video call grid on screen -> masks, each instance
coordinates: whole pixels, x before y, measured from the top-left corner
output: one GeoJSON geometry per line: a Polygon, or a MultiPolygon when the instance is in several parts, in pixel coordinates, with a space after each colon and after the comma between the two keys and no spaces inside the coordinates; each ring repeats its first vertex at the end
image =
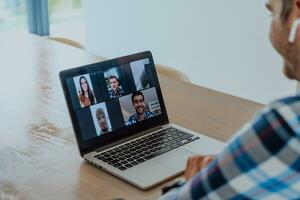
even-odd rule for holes
{"type": "Polygon", "coordinates": [[[66,80],[67,85],[72,104],[72,107],[78,122],[81,133],[82,140],[88,140],[115,130],[138,123],[142,121],[162,114],[161,107],[158,98],[154,82],[154,78],[151,71],[150,62],[148,58],[146,58],[123,65],[119,66],[109,66],[102,70],[83,74],[70,78],[66,80]]]}

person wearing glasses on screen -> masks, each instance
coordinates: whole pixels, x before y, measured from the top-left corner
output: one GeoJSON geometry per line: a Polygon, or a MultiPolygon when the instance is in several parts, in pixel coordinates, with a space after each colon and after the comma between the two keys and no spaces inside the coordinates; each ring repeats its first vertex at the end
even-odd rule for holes
{"type": "Polygon", "coordinates": [[[139,91],[133,93],[131,98],[133,106],[136,112],[136,113],[129,117],[128,121],[126,123],[127,126],[130,125],[134,124],[140,121],[142,121],[149,118],[153,117],[154,115],[153,113],[145,110],[145,101],[143,93],[139,91]]]}
{"type": "Polygon", "coordinates": [[[79,79],[80,89],[78,92],[78,96],[81,107],[84,107],[92,105],[96,103],[95,95],[90,87],[88,82],[85,76],[81,76],[79,79]]]}
{"type": "Polygon", "coordinates": [[[124,92],[120,84],[120,80],[115,76],[110,76],[109,79],[109,81],[111,89],[109,91],[109,95],[111,99],[120,97],[124,95],[124,92]]]}
{"type": "Polygon", "coordinates": [[[97,134],[98,136],[104,133],[111,131],[108,126],[107,119],[106,115],[103,109],[102,108],[98,108],[97,110],[96,108],[96,116],[98,124],[100,129],[98,129],[97,134]]]}

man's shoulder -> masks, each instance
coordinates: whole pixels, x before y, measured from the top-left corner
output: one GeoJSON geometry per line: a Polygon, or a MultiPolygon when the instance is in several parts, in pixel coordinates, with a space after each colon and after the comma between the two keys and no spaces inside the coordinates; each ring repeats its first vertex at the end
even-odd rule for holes
{"type": "Polygon", "coordinates": [[[287,109],[299,115],[300,115],[300,94],[296,94],[298,95],[290,96],[278,99],[272,102],[266,107],[270,108],[268,109],[279,110],[277,111],[287,109]]]}
{"type": "Polygon", "coordinates": [[[128,119],[126,123],[127,127],[129,125],[131,125],[137,122],[137,119],[135,114],[131,115],[128,119]]]}
{"type": "Polygon", "coordinates": [[[136,119],[136,117],[137,119],[136,114],[131,115],[128,119],[128,121],[131,121],[136,119]]]}
{"type": "Polygon", "coordinates": [[[154,113],[150,111],[145,111],[146,116],[149,117],[153,117],[154,115],[154,113]]]}
{"type": "Polygon", "coordinates": [[[265,108],[262,112],[262,115],[263,113],[265,120],[266,118],[268,122],[273,123],[276,121],[281,125],[285,124],[289,125],[289,126],[295,133],[300,135],[300,128],[299,130],[300,124],[300,95],[293,95],[295,96],[290,96],[279,99],[272,102],[267,106],[265,108]]]}

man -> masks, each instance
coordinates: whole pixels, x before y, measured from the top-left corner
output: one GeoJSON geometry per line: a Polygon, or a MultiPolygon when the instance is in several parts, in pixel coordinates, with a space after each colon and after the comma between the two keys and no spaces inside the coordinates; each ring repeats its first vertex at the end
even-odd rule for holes
{"type": "Polygon", "coordinates": [[[139,91],[133,93],[131,98],[133,106],[136,112],[134,115],[130,116],[126,124],[127,125],[131,125],[143,120],[146,119],[153,117],[154,115],[153,113],[145,110],[145,102],[143,93],[139,91]]]}
{"type": "MultiPolygon", "coordinates": [[[[185,177],[188,182],[184,183],[180,186],[172,189],[161,198],[162,200],[169,199],[277,199],[300,199],[300,94],[275,101],[264,109],[256,118],[239,131],[229,142],[227,146],[222,153],[215,158],[207,156],[199,156],[188,159],[187,166],[185,177]]],[[[284,59],[284,73],[290,79],[300,80],[300,31],[298,18],[300,17],[300,0],[269,0],[266,5],[267,9],[272,13],[272,22],[270,34],[270,40],[277,51],[281,54],[284,59]]]]}
{"type": "Polygon", "coordinates": [[[109,91],[109,95],[111,99],[120,97],[124,95],[124,92],[120,85],[120,83],[119,79],[115,76],[113,76],[109,77],[109,78],[111,89],[109,91]]]}
{"type": "Polygon", "coordinates": [[[99,127],[100,128],[98,132],[97,133],[98,136],[106,132],[110,131],[108,127],[106,116],[104,110],[102,108],[98,108],[97,110],[96,108],[96,116],[99,127]]]}

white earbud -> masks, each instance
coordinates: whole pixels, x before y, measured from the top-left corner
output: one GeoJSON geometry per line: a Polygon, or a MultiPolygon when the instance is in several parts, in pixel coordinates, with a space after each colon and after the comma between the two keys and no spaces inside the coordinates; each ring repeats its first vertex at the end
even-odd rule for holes
{"type": "Polygon", "coordinates": [[[289,41],[290,43],[294,43],[295,41],[298,27],[300,24],[300,18],[299,18],[293,22],[289,36],[289,41]]]}

